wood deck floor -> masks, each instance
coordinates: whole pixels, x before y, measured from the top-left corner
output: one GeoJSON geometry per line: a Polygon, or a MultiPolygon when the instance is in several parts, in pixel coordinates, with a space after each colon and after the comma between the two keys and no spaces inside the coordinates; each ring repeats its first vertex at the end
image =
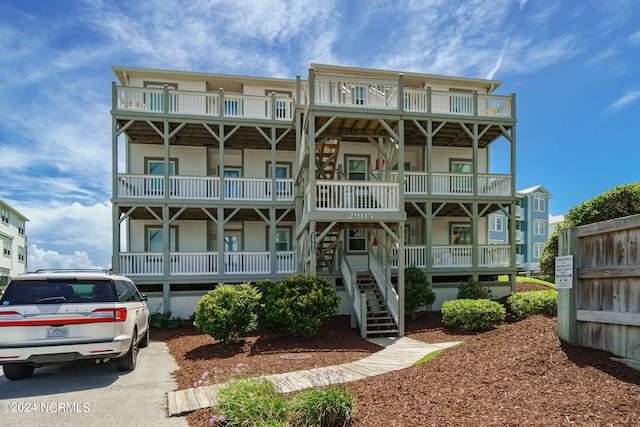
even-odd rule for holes
{"type": "MultiPolygon", "coordinates": [[[[457,345],[457,342],[429,344],[406,337],[400,338],[386,338],[372,339],[368,340],[385,348],[360,360],[340,365],[292,372],[267,376],[263,378],[273,383],[280,392],[289,392],[312,388],[317,386],[344,383],[382,374],[409,367],[430,353],[457,345]]],[[[168,396],[168,416],[179,416],[197,410],[214,406],[216,391],[222,384],[214,385],[170,392],[168,396]]]]}

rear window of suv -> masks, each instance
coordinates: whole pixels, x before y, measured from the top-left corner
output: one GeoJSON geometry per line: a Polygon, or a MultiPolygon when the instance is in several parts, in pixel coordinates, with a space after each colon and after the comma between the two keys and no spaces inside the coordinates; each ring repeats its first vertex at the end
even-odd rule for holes
{"type": "Polygon", "coordinates": [[[111,280],[80,280],[70,279],[68,280],[56,279],[54,280],[37,280],[31,281],[25,280],[15,281],[11,282],[0,300],[0,305],[60,304],[67,303],[81,303],[114,302],[118,300],[111,280]]]}

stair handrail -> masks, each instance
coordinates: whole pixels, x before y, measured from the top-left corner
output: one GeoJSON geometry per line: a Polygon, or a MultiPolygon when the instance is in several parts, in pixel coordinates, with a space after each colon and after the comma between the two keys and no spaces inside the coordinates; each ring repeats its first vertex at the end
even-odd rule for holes
{"type": "Polygon", "coordinates": [[[361,337],[366,338],[367,334],[367,299],[366,294],[361,292],[357,284],[357,275],[351,267],[341,244],[340,244],[337,249],[340,261],[340,269],[344,286],[351,301],[351,303],[357,324],[360,330],[361,337]]]}
{"type": "Polygon", "coordinates": [[[369,248],[368,260],[369,258],[369,269],[385,301],[385,304],[397,326],[399,323],[399,297],[397,292],[392,283],[386,280],[386,276],[383,268],[381,264],[373,250],[369,248]]]}

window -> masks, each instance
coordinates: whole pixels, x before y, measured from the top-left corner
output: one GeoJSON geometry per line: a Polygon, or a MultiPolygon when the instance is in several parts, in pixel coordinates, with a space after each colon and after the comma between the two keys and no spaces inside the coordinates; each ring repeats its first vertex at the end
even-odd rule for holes
{"type": "MultiPolygon", "coordinates": [[[[145,163],[146,173],[149,175],[158,175],[160,178],[150,178],[147,184],[147,189],[149,193],[158,193],[164,191],[164,185],[165,163],[163,159],[154,159],[146,158],[145,163]]],[[[169,161],[169,175],[171,176],[177,173],[177,159],[173,159],[169,161]]]]}
{"type": "Polygon", "coordinates": [[[348,230],[347,239],[347,248],[348,252],[366,252],[366,231],[363,229],[355,229],[353,230],[348,230]]]}
{"type": "Polygon", "coordinates": [[[542,254],[544,247],[544,245],[542,244],[534,244],[533,249],[533,258],[535,259],[539,259],[542,254]]]}
{"type": "Polygon", "coordinates": [[[7,257],[10,257],[11,255],[11,242],[5,241],[3,241],[3,255],[7,257]]]}
{"type": "Polygon", "coordinates": [[[24,263],[26,262],[26,248],[21,246],[19,246],[18,249],[18,261],[24,263]]]}
{"type": "Polygon", "coordinates": [[[451,160],[450,168],[452,173],[473,173],[473,165],[472,161],[468,160],[451,160]]]}
{"type": "Polygon", "coordinates": [[[227,116],[238,116],[239,114],[239,104],[238,100],[225,100],[224,103],[224,115],[227,116]]]}
{"type": "MultiPolygon", "coordinates": [[[[144,87],[152,89],[161,89],[162,92],[158,91],[153,92],[148,94],[148,109],[151,111],[160,112],[164,112],[164,94],[163,90],[166,83],[169,90],[178,90],[178,83],[150,82],[144,82],[144,87]]],[[[169,111],[175,111],[173,107],[177,105],[177,94],[169,94],[169,111]]]]}
{"type": "Polygon", "coordinates": [[[285,228],[281,229],[277,229],[276,232],[275,239],[276,251],[288,251],[290,246],[290,230],[285,228]]]}
{"type": "Polygon", "coordinates": [[[494,215],[490,216],[490,231],[501,232],[503,231],[503,220],[504,218],[500,216],[492,216],[494,215]]]}
{"type": "Polygon", "coordinates": [[[128,302],[141,301],[141,298],[132,283],[118,280],[114,282],[119,303],[120,302],[128,302]]]}
{"type": "Polygon", "coordinates": [[[21,219],[19,219],[18,222],[18,231],[20,235],[24,235],[25,233],[25,221],[21,219]]]}
{"type": "Polygon", "coordinates": [[[241,177],[242,173],[241,168],[225,168],[223,174],[224,178],[224,198],[237,199],[242,197],[242,192],[241,181],[234,179],[226,179],[229,178],[237,178],[241,177]]]}
{"type": "Polygon", "coordinates": [[[546,200],[544,196],[539,195],[535,195],[533,201],[533,207],[534,211],[539,212],[543,212],[547,209],[545,209],[545,204],[546,200]]]}
{"type": "Polygon", "coordinates": [[[363,86],[352,86],[353,99],[353,103],[357,105],[364,105],[365,103],[365,87],[363,86]]]}
{"type": "MultiPolygon", "coordinates": [[[[291,175],[291,163],[276,163],[275,168],[275,178],[289,178],[291,175]]],[[[286,182],[276,182],[276,194],[282,196],[286,195],[287,193],[292,191],[292,187],[288,186],[286,182]]],[[[271,162],[266,162],[266,175],[268,178],[272,178],[272,173],[271,162]]]]}
{"type": "Polygon", "coordinates": [[[451,88],[448,90],[452,93],[450,97],[450,107],[452,113],[456,113],[468,115],[472,115],[473,113],[472,102],[473,98],[471,90],[463,89],[457,89],[451,88]]]}
{"type": "Polygon", "coordinates": [[[224,252],[238,252],[242,251],[242,231],[238,230],[227,230],[224,234],[224,252]]]}
{"type": "MultiPolygon", "coordinates": [[[[164,238],[163,233],[163,229],[156,227],[147,227],[147,252],[163,252],[163,242],[164,238]]],[[[169,251],[174,253],[177,249],[176,242],[177,227],[170,227],[169,246],[169,251]]]]}
{"type": "Polygon", "coordinates": [[[540,220],[535,220],[533,224],[533,234],[536,235],[545,235],[545,222],[540,220]]]}
{"type": "Polygon", "coordinates": [[[362,181],[366,180],[366,176],[368,165],[368,158],[347,158],[347,180],[353,180],[362,181]]]}
{"type": "Polygon", "coordinates": [[[450,243],[454,245],[472,245],[471,232],[471,224],[451,224],[450,243]]]}
{"type": "Polygon", "coordinates": [[[0,208],[0,213],[1,221],[6,224],[10,223],[9,222],[9,211],[4,208],[0,208]]]}

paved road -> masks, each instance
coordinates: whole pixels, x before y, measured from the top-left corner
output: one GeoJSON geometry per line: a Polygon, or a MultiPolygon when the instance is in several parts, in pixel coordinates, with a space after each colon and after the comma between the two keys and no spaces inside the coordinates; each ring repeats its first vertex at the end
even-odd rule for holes
{"type": "Polygon", "coordinates": [[[167,393],[177,387],[170,373],[178,368],[163,342],[151,342],[149,347],[140,350],[135,371],[123,373],[117,370],[114,362],[98,365],[86,362],[38,368],[28,380],[8,381],[0,371],[0,426],[33,426],[38,425],[71,427],[92,425],[97,426],[187,426],[186,419],[178,417],[167,418],[167,393]]]}

